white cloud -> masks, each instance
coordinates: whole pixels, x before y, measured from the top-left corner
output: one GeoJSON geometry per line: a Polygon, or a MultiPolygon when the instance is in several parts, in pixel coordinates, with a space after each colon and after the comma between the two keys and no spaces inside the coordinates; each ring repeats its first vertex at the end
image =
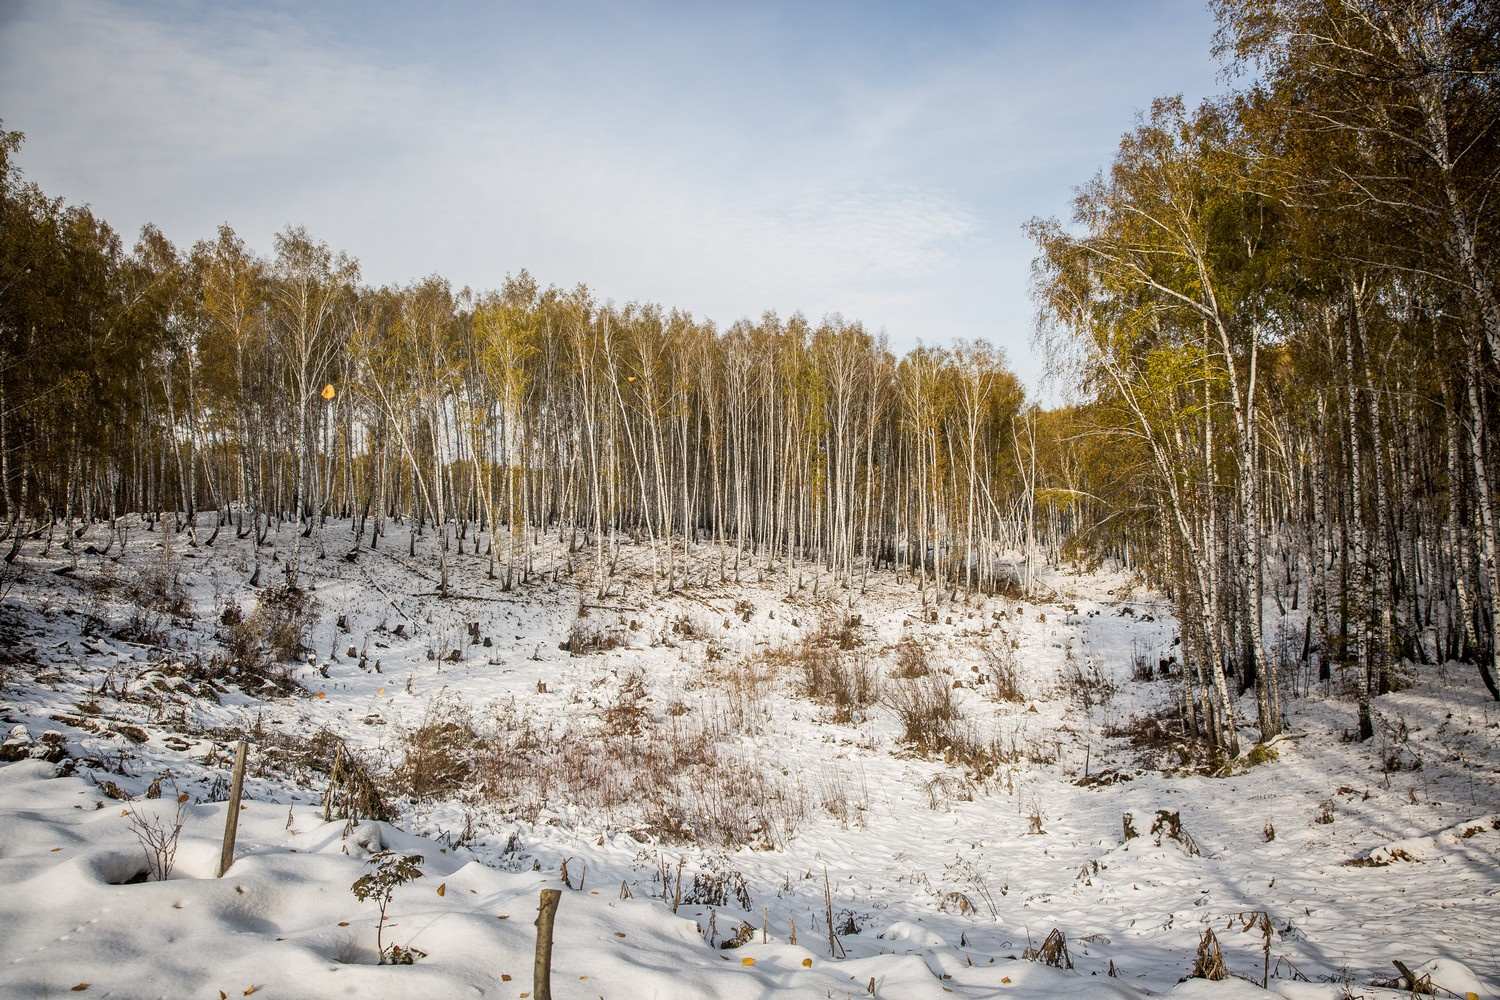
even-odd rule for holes
{"type": "Polygon", "coordinates": [[[841,313],[892,333],[895,346],[983,335],[1005,343],[1020,368],[1027,368],[1026,247],[1016,228],[1028,215],[1066,211],[1065,191],[1097,167],[1074,168],[1079,155],[1103,160],[1129,115],[1112,109],[1129,87],[1101,91],[1100,78],[1139,58],[1134,37],[1111,40],[1108,61],[1086,43],[1058,52],[1067,27],[1043,22],[1036,10],[927,60],[871,68],[878,60],[821,52],[817,36],[796,51],[782,51],[789,24],[767,25],[745,14],[581,20],[503,9],[493,46],[455,37],[452,49],[486,54],[461,64],[374,29],[340,34],[302,9],[172,0],[127,7],[60,0],[6,7],[0,38],[0,88],[7,125],[31,134],[20,165],[50,193],[88,202],[129,236],[144,221],[155,221],[179,244],[205,237],[226,219],[255,247],[269,252],[273,232],[293,222],[362,260],[367,281],[406,281],[437,271],[459,284],[490,286],[525,266],[546,283],[586,282],[605,298],[655,300],[727,323],[765,310],[841,313]],[[1099,115],[1115,116],[1105,139],[1077,133],[1099,115]],[[1056,202],[1036,204],[1039,182],[1056,202]]]}

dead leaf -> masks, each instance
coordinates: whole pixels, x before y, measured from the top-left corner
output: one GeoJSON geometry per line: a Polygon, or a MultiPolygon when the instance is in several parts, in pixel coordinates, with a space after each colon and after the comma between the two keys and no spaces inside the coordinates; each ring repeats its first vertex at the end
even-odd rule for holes
{"type": "Polygon", "coordinates": [[[346,921],[339,921],[338,926],[342,927],[346,927],[350,925],[350,922],[346,921]]]}
{"type": "Polygon", "coordinates": [[[749,967],[755,965],[755,959],[752,957],[746,957],[742,959],[742,965],[749,967]]]}
{"type": "Polygon", "coordinates": [[[1012,980],[1008,976],[1002,978],[1001,982],[1004,984],[1010,984],[1012,980]]]}
{"type": "Polygon", "coordinates": [[[85,982],[81,982],[70,989],[75,992],[79,992],[89,989],[90,984],[85,982]]]}
{"type": "Polygon", "coordinates": [[[243,995],[247,996],[251,995],[255,993],[257,988],[253,983],[248,988],[244,990],[243,995]]]}
{"type": "Polygon", "coordinates": [[[446,895],[446,882],[439,885],[436,891],[438,896],[443,897],[446,895]]]}
{"type": "Polygon", "coordinates": [[[813,963],[811,958],[804,958],[801,963],[804,968],[812,968],[813,963]]]}
{"type": "Polygon", "coordinates": [[[502,973],[500,977],[503,982],[507,982],[511,981],[512,977],[508,974],[504,974],[502,973]]]}
{"type": "Polygon", "coordinates": [[[55,853],[59,852],[63,849],[60,847],[56,847],[51,849],[51,852],[55,853]]]}

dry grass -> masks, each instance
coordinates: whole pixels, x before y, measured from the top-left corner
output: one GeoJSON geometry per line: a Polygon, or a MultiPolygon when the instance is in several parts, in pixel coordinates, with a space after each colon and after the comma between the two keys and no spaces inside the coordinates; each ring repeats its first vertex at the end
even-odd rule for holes
{"type": "Polygon", "coordinates": [[[466,705],[454,698],[439,696],[428,703],[421,720],[415,727],[398,735],[397,744],[402,757],[392,777],[396,787],[406,796],[421,799],[433,799],[449,796],[473,782],[477,763],[482,755],[482,745],[473,717],[466,705]]]}
{"type": "Polygon", "coordinates": [[[559,644],[559,648],[575,656],[583,656],[615,649],[626,644],[626,632],[622,629],[592,627],[580,621],[575,623],[567,639],[559,644]]]}
{"type": "Polygon", "coordinates": [[[915,640],[909,637],[902,640],[895,648],[895,668],[892,675],[899,679],[913,679],[927,676],[932,672],[924,650],[915,640]]]}
{"type": "Polygon", "coordinates": [[[1026,697],[1019,682],[1016,659],[1016,644],[1002,630],[991,643],[985,645],[982,650],[990,680],[993,685],[994,695],[1000,701],[1014,703],[1025,703],[1026,697]]]}
{"type": "Polygon", "coordinates": [[[956,725],[961,715],[952,695],[952,684],[945,675],[930,673],[922,676],[896,679],[887,687],[884,703],[895,713],[903,728],[902,741],[918,753],[929,756],[941,754],[954,744],[957,734],[956,725]]]}
{"type": "Polygon", "coordinates": [[[1072,961],[1067,947],[1066,936],[1060,929],[1054,928],[1047,936],[1039,949],[1027,948],[1022,957],[1057,968],[1073,969],[1074,965],[1072,961]]]}
{"type": "Polygon", "coordinates": [[[1213,764],[1213,754],[1203,740],[1192,737],[1187,731],[1177,707],[1168,705],[1155,711],[1132,717],[1122,722],[1106,723],[1099,732],[1105,739],[1124,739],[1135,752],[1142,765],[1154,769],[1164,769],[1173,766],[1190,769],[1206,769],[1213,764]]]}
{"type": "Polygon", "coordinates": [[[544,727],[512,706],[504,707],[481,732],[474,776],[477,793],[506,813],[533,823],[547,810],[564,808],[596,817],[613,827],[662,842],[771,847],[791,836],[806,815],[803,792],[777,773],[748,758],[736,744],[725,718],[710,711],[671,716],[660,722],[645,715],[634,733],[625,733],[573,719],[554,727],[544,727]]]}
{"type": "Polygon", "coordinates": [[[285,668],[286,664],[299,661],[310,651],[306,638],[318,618],[319,606],[315,599],[298,589],[277,588],[262,593],[253,611],[247,615],[236,601],[230,600],[222,609],[218,637],[228,663],[224,665],[245,687],[248,680],[259,679],[261,687],[283,694],[301,689],[285,668]]]}

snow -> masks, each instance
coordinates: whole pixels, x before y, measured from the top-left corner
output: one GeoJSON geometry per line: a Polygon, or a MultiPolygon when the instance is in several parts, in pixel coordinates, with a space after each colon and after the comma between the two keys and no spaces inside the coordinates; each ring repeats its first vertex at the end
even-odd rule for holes
{"type": "MultiPolygon", "coordinates": [[[[1268,995],[1305,1000],[1410,994],[1370,984],[1395,978],[1394,959],[1457,995],[1500,996],[1500,711],[1462,664],[1420,670],[1406,689],[1375,700],[1381,734],[1368,745],[1344,741],[1355,707],[1337,688],[1302,683],[1272,760],[1213,778],[1161,748],[1151,768],[1116,732],[1173,701],[1176,682],[1131,680],[1131,659],[1169,657],[1175,628],[1167,604],[1118,573],[1048,573],[1043,599],[952,599],[924,607],[913,584],[885,572],[848,591],[804,567],[804,587],[790,597],[787,569],[724,568],[713,546],[695,546],[681,588],[652,587],[648,546],[624,544],[607,598],[598,599],[591,560],[544,536],[532,582],[502,593],[473,550],[450,555],[456,597],[433,597],[434,538],[392,538],[346,562],[349,525],[332,522],[302,544],[304,574],[319,605],[312,661],[291,668],[307,695],[263,698],[196,669],[220,651],[218,619],[231,598],[250,611],[249,544],[225,529],[212,547],[131,521],[123,555],[80,557],[31,542],[0,584],[0,728],[11,763],[0,766],[0,927],[7,928],[0,997],[91,995],[121,997],[519,996],[529,992],[539,890],[561,888],[552,989],[557,997],[854,997],[929,998],[1170,996],[1219,1000],[1268,995]],[[802,696],[787,648],[854,615],[847,655],[889,677],[898,643],[915,640],[953,695],[971,737],[1006,751],[987,775],[905,750],[889,695],[837,722],[831,708],[802,696]],[[556,753],[487,762],[511,793],[501,802],[470,780],[431,797],[399,796],[395,822],[323,820],[326,777],[292,752],[331,731],[384,775],[399,770],[406,737],[458,712],[482,734],[514,740],[523,729],[556,753]],[[426,952],[413,966],[376,965],[376,906],[349,891],[380,850],[423,855],[423,877],[396,889],[384,940],[426,952]],[[235,736],[253,742],[234,865],[216,879],[235,736]],[[682,842],[653,812],[662,801],[693,808],[703,829],[749,830],[748,847],[682,842]],[[137,826],[172,825],[181,795],[183,824],[170,878],[151,882],[137,826]],[[1203,930],[1214,929],[1234,979],[1187,981],[1203,930]],[[985,650],[1010,642],[1023,702],[996,700],[985,650]],[[1024,959],[1055,927],[1066,934],[1071,971],[1024,959]],[[614,638],[615,648],[576,657],[558,647],[579,624],[614,638]],[[181,586],[177,607],[153,602],[132,582],[155,577],[181,586]],[[663,773],[656,755],[690,743],[711,758],[663,773]],[[1160,810],[1176,813],[1197,849],[1149,830],[1160,810]],[[712,906],[691,888],[698,875],[720,880],[712,906]],[[608,730],[633,711],[640,731],[627,739],[608,730]],[[830,958],[824,881],[839,933],[830,958]],[[720,948],[745,922],[754,928],[741,948],[720,948]],[[679,864],[684,898],[672,912],[679,864]],[[1126,812],[1140,836],[1123,839],[1126,812]]],[[[296,536],[294,524],[273,533],[261,556],[272,579],[296,536]]]]}

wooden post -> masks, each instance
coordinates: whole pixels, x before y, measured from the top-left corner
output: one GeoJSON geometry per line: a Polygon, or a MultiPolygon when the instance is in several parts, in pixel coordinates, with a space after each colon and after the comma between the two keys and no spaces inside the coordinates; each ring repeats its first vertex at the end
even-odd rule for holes
{"type": "Polygon", "coordinates": [[[241,739],[236,746],[236,757],[232,777],[230,796],[220,862],[216,877],[222,877],[233,863],[238,821],[248,749],[247,743],[241,739]]]}
{"type": "Polygon", "coordinates": [[[825,865],[825,904],[829,938],[830,952],[830,958],[837,958],[834,927],[832,921],[831,892],[828,873],[825,865]]]}
{"type": "Polygon", "coordinates": [[[543,889],[540,894],[539,912],[536,921],[537,934],[534,967],[534,978],[532,995],[535,1000],[551,1000],[550,977],[554,922],[562,891],[554,889],[543,889]]]}

